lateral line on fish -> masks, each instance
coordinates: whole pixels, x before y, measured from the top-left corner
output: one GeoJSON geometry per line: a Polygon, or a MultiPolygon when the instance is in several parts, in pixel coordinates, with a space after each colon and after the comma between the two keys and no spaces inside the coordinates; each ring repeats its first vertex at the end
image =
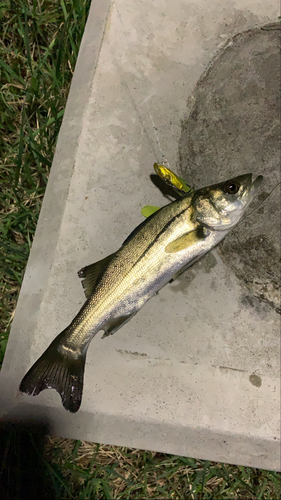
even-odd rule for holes
{"type": "Polygon", "coordinates": [[[153,246],[165,232],[182,214],[187,211],[189,207],[185,207],[182,211],[177,214],[169,221],[165,224],[165,225],[156,236],[152,242],[151,242],[143,253],[135,263],[132,269],[141,261],[144,256],[153,246]]]}
{"type": "MultiPolygon", "coordinates": [[[[127,273],[123,276],[121,281],[124,281],[127,277],[140,262],[153,246],[165,232],[182,214],[188,210],[189,206],[187,206],[182,210],[178,213],[160,229],[159,233],[156,235],[153,241],[149,243],[149,244],[143,251],[141,255],[133,265],[128,269],[127,273]]],[[[116,288],[120,285],[121,282],[116,285],[116,288]]],[[[115,287],[111,290],[114,291],[115,287]]]]}

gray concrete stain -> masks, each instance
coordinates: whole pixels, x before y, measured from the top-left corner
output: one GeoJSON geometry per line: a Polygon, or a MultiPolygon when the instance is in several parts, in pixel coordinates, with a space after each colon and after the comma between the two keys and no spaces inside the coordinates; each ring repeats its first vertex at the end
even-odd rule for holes
{"type": "Polygon", "coordinates": [[[217,261],[214,255],[211,252],[207,254],[198,262],[198,267],[204,271],[205,272],[209,274],[214,267],[216,266],[217,262],[217,261]]]}
{"type": "Polygon", "coordinates": [[[240,303],[241,307],[244,307],[252,309],[261,317],[265,317],[269,312],[271,309],[270,305],[266,302],[253,295],[246,294],[242,294],[240,298],[241,302],[240,303]]]}
{"type": "Polygon", "coordinates": [[[122,355],[139,358],[139,357],[144,358],[142,357],[147,357],[149,356],[145,353],[141,353],[136,351],[134,352],[126,350],[118,349],[116,349],[116,353],[117,352],[122,355]]]}
{"type": "MultiPolygon", "coordinates": [[[[146,358],[148,362],[154,365],[172,365],[177,361],[167,357],[152,357],[147,354],[148,353],[143,353],[135,351],[135,352],[127,350],[117,349],[116,348],[116,352],[117,352],[123,356],[125,356],[130,359],[146,358]]],[[[184,361],[180,361],[181,364],[186,364],[186,362],[184,361]]]]}
{"type": "Polygon", "coordinates": [[[246,371],[241,369],[231,367],[223,366],[219,366],[219,369],[222,370],[233,371],[240,372],[244,373],[246,371]]]}
{"type": "Polygon", "coordinates": [[[195,265],[191,267],[193,268],[186,271],[173,282],[168,285],[170,289],[174,292],[179,292],[185,294],[187,291],[191,282],[195,279],[196,275],[196,264],[193,264],[195,265]]]}
{"type": "Polygon", "coordinates": [[[253,373],[249,376],[249,380],[253,386],[254,385],[256,387],[261,387],[262,383],[262,381],[261,377],[253,373]]]}
{"type": "MultiPolygon", "coordinates": [[[[173,282],[170,284],[170,288],[173,292],[177,292],[186,293],[187,290],[190,284],[195,278],[199,270],[209,274],[216,265],[217,261],[214,255],[210,252],[195,263],[173,282]]],[[[213,283],[213,289],[215,289],[215,283],[213,283]]]]}
{"type": "Polygon", "coordinates": [[[199,81],[189,102],[189,114],[182,124],[182,130],[179,146],[180,163],[183,176],[196,187],[234,176],[247,171],[264,175],[263,191],[259,193],[243,219],[238,225],[220,244],[218,248],[224,262],[248,289],[247,299],[242,297],[242,302],[256,308],[258,314],[267,313],[259,302],[266,302],[269,307],[280,313],[280,187],[278,189],[280,156],[279,77],[279,24],[273,23],[271,29],[253,29],[235,36],[219,54],[199,81]],[[259,299],[251,302],[250,297],[259,299]]]}

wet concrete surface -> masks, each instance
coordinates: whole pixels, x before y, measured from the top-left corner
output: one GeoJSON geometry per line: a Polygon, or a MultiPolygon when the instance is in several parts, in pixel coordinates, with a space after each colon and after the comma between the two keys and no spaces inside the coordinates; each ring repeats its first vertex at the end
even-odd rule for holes
{"type": "Polygon", "coordinates": [[[193,94],[189,97],[187,117],[182,121],[182,130],[179,147],[180,168],[185,179],[197,187],[215,182],[218,178],[227,179],[245,172],[252,172],[254,176],[262,174],[264,179],[260,192],[235,230],[230,233],[219,245],[219,251],[223,260],[242,282],[246,285],[248,292],[246,301],[250,307],[259,308],[259,302],[264,301],[280,315],[280,136],[280,23],[271,23],[260,28],[247,30],[234,36],[215,58],[197,84],[193,94]]]}

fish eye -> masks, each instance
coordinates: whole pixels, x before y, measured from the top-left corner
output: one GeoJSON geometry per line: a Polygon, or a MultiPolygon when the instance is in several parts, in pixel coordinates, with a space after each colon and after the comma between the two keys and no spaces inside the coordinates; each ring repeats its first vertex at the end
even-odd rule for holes
{"type": "Polygon", "coordinates": [[[240,185],[240,184],[234,181],[228,181],[224,186],[224,192],[228,194],[235,194],[239,191],[240,185]]]}

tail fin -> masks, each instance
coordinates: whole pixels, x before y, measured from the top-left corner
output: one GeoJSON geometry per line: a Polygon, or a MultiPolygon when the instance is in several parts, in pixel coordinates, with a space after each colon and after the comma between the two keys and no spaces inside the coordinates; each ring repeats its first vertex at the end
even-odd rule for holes
{"type": "Polygon", "coordinates": [[[20,391],[34,396],[39,394],[43,390],[47,388],[54,388],[60,394],[64,408],[73,413],[77,412],[80,407],[82,398],[84,370],[85,365],[86,353],[80,355],[76,359],[67,355],[59,350],[58,343],[54,341],[30,369],[24,377],[20,385],[20,391]]]}

